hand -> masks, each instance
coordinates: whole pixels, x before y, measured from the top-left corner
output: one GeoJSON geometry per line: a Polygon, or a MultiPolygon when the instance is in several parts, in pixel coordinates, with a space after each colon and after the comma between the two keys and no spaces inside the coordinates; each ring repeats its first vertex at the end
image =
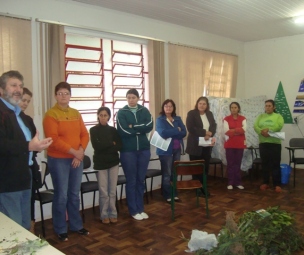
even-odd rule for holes
{"type": "Polygon", "coordinates": [[[210,136],[212,136],[212,132],[208,131],[206,131],[206,136],[212,137],[210,136]]]}
{"type": "Polygon", "coordinates": [[[82,147],[78,147],[80,148],[77,150],[76,150],[72,148],[69,150],[70,155],[71,154],[76,158],[81,161],[83,160],[84,155],[84,151],[82,147]]]}
{"type": "Polygon", "coordinates": [[[132,128],[132,124],[129,124],[129,128],[132,128]]]}
{"type": "Polygon", "coordinates": [[[204,137],[205,141],[206,141],[210,139],[210,137],[211,136],[207,135],[204,137]]]}
{"type": "Polygon", "coordinates": [[[268,131],[270,130],[267,128],[262,130],[261,131],[261,135],[265,137],[269,137],[268,131]]]}
{"type": "Polygon", "coordinates": [[[81,161],[79,159],[75,158],[74,158],[72,162],[72,167],[75,168],[79,167],[81,163],[81,161]]]}
{"type": "Polygon", "coordinates": [[[34,137],[29,143],[28,147],[29,151],[38,151],[40,152],[45,149],[48,148],[53,141],[52,138],[46,138],[40,141],[39,138],[39,132],[37,131],[35,136],[34,137]]]}

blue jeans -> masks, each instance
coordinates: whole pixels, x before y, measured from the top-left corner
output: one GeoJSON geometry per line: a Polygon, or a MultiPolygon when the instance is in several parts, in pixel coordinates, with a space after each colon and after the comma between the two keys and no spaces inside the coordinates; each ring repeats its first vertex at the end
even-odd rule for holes
{"type": "Polygon", "coordinates": [[[151,155],[150,150],[140,150],[142,151],[124,152],[120,152],[120,159],[122,167],[126,177],[126,196],[128,208],[131,215],[134,215],[138,213],[142,213],[144,211],[143,198],[145,187],[145,179],[147,170],[149,163],[150,157],[151,155]]]}
{"type": "MultiPolygon", "coordinates": [[[[167,199],[171,198],[171,186],[170,182],[172,181],[172,174],[174,170],[174,166],[173,165],[174,161],[179,160],[180,160],[181,150],[182,149],[173,149],[172,154],[173,155],[159,155],[160,163],[161,163],[162,179],[162,193],[164,198],[167,199]]],[[[175,193],[174,196],[177,196],[177,192],[175,189],[175,193]]]]}
{"type": "Polygon", "coordinates": [[[66,212],[67,210],[68,216],[69,226],[71,231],[77,231],[83,228],[82,221],[79,211],[79,207],[80,203],[79,195],[82,178],[83,166],[82,162],[79,167],[75,168],[72,167],[72,158],[55,158],[48,156],[48,165],[52,179],[54,190],[54,197],[53,201],[52,210],[53,223],[54,229],[57,234],[67,233],[66,212]]]}
{"type": "Polygon", "coordinates": [[[1,212],[23,227],[28,230],[30,229],[31,215],[31,189],[20,191],[14,192],[0,193],[0,212],[1,212]]]}

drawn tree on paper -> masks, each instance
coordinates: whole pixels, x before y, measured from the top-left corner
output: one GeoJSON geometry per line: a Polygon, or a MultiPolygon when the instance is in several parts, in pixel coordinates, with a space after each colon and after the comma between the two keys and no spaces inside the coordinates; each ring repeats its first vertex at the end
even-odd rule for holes
{"type": "Polygon", "coordinates": [[[281,82],[280,82],[278,87],[274,101],[275,101],[276,109],[277,113],[281,114],[284,119],[284,123],[287,124],[293,124],[293,121],[291,113],[287,102],[283,87],[281,82]]]}

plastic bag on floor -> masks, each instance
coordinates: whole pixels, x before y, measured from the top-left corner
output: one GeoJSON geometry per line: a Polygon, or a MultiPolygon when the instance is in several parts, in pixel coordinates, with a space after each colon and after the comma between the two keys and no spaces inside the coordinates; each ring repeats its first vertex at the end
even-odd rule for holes
{"type": "Polygon", "coordinates": [[[188,246],[189,250],[186,251],[188,252],[192,252],[200,249],[209,250],[217,246],[218,242],[216,236],[213,234],[208,234],[207,232],[196,230],[192,230],[191,238],[189,242],[188,241],[188,246]]]}

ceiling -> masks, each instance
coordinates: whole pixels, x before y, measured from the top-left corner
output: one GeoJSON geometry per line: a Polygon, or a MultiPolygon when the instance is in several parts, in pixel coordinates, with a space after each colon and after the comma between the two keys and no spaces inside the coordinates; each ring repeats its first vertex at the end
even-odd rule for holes
{"type": "Polygon", "coordinates": [[[304,26],[300,26],[293,23],[292,17],[304,14],[304,1],[298,0],[71,0],[73,1],[115,10],[145,17],[170,23],[207,32],[245,42],[304,34],[304,26]]]}

